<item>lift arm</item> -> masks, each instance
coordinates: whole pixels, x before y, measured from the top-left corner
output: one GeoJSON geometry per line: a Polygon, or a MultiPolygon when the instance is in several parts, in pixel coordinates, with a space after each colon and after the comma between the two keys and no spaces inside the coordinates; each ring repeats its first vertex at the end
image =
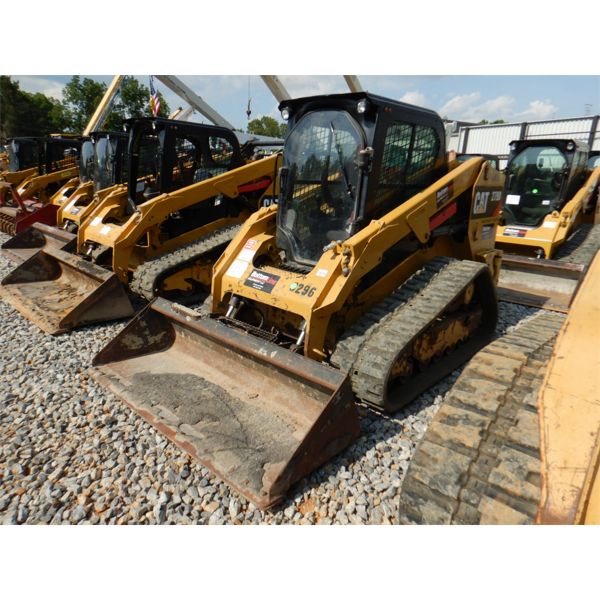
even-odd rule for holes
{"type": "Polygon", "coordinates": [[[157,79],[159,80],[181,98],[188,102],[192,108],[196,110],[216,125],[222,126],[234,130],[234,126],[229,122],[192,90],[178,78],[171,75],[156,75],[157,79]]]}
{"type": "Polygon", "coordinates": [[[351,92],[360,92],[364,91],[357,76],[353,75],[343,75],[344,78],[351,92]]]}
{"type": "Polygon", "coordinates": [[[90,133],[100,127],[108,114],[112,106],[112,104],[124,78],[124,75],[116,75],[110,84],[83,132],[83,136],[89,136],[90,133]]]}

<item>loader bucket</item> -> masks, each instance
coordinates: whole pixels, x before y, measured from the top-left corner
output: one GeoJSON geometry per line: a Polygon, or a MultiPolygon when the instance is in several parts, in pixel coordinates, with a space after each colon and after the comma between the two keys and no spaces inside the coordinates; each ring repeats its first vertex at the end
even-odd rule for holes
{"type": "Polygon", "coordinates": [[[586,271],[586,265],[510,255],[503,255],[498,287],[498,296],[500,300],[533,306],[564,313],[568,312],[573,297],[586,271]]]}
{"type": "Polygon", "coordinates": [[[17,263],[21,263],[35,254],[40,250],[48,248],[58,248],[68,251],[75,243],[77,236],[60,228],[48,226],[41,223],[35,223],[35,224],[17,234],[2,245],[0,251],[1,253],[17,263]]]}
{"type": "Polygon", "coordinates": [[[267,508],[282,500],[290,486],[348,446],[359,434],[358,414],[348,378],[346,374],[205,316],[158,298],[140,312],[94,359],[91,375],[171,440],[261,509],[267,508]]]}
{"type": "Polygon", "coordinates": [[[37,253],[20,265],[2,280],[0,287],[0,296],[26,317],[47,333],[58,334],[82,325],[127,317],[135,313],[125,290],[115,274],[57,248],[50,247],[37,253]]]}
{"type": "Polygon", "coordinates": [[[4,206],[0,208],[0,230],[10,235],[14,235],[30,227],[35,223],[41,223],[52,226],[56,226],[56,216],[58,207],[52,204],[38,205],[36,202],[33,206],[28,204],[30,210],[26,211],[20,208],[4,206]]]}

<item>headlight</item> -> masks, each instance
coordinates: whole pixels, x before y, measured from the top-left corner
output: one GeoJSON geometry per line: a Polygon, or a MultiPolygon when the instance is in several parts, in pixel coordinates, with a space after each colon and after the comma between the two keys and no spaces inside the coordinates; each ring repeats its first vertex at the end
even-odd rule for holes
{"type": "Polygon", "coordinates": [[[515,152],[517,148],[517,144],[516,142],[512,142],[509,146],[511,151],[515,152]]]}
{"type": "Polygon", "coordinates": [[[363,114],[367,111],[368,105],[368,103],[366,99],[361,99],[357,104],[357,111],[359,114],[363,114]]]}
{"type": "Polygon", "coordinates": [[[286,121],[288,121],[290,116],[290,111],[288,107],[284,107],[281,111],[281,115],[283,120],[286,121]]]}
{"type": "Polygon", "coordinates": [[[573,151],[575,149],[575,145],[574,142],[570,141],[572,142],[567,143],[566,147],[567,151],[573,151]]]}

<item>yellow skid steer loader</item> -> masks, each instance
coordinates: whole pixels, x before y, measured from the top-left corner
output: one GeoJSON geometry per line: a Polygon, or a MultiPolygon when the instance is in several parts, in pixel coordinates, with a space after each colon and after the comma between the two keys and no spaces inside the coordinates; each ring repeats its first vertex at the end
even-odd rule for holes
{"type": "Polygon", "coordinates": [[[285,141],[278,204],[261,208],[244,223],[214,267],[211,295],[201,311],[193,311],[158,297],[94,358],[93,375],[152,424],[262,509],[280,501],[293,483],[349,445],[360,434],[355,399],[382,411],[396,411],[466,360],[492,338],[497,319],[495,283],[500,267],[500,253],[493,248],[505,178],[480,156],[448,168],[443,120],[431,111],[363,92],[289,100],[279,106],[289,119],[289,133],[285,141]]]}
{"type": "Polygon", "coordinates": [[[35,221],[36,213],[28,220],[34,223],[18,233],[2,245],[1,252],[17,263],[23,262],[38,251],[47,247],[58,247],[66,250],[69,245],[76,237],[73,232],[77,230],[79,224],[101,200],[109,194],[118,192],[125,197],[127,192],[126,179],[127,168],[126,157],[128,134],[124,132],[94,132],[82,142],[78,177],[69,180],[50,198],[49,205],[56,213],[55,226],[35,221]]]}
{"type": "Polygon", "coordinates": [[[591,260],[600,246],[600,207],[597,202],[600,191],[600,166],[590,165],[588,145],[580,140],[539,139],[512,141],[508,163],[502,224],[498,229],[495,245],[504,251],[499,287],[500,299],[564,312],[568,310],[573,296],[591,260]]]}
{"type": "Polygon", "coordinates": [[[48,333],[57,334],[85,324],[130,316],[133,312],[128,296],[130,290],[147,301],[160,294],[188,303],[204,298],[209,292],[212,266],[241,223],[260,206],[263,196],[273,196],[278,155],[245,163],[235,132],[222,127],[157,118],[141,118],[132,123],[129,142],[128,191],[125,197],[119,193],[109,194],[94,207],[77,231],[77,244],[74,254],[54,247],[42,250],[20,265],[1,282],[0,289],[3,298],[48,333]],[[153,165],[151,176],[139,178],[148,161],[153,165]]]}

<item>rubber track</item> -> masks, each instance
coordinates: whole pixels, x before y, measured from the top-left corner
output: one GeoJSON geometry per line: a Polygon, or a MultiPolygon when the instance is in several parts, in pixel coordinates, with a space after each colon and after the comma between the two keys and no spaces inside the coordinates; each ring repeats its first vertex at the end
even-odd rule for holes
{"type": "Polygon", "coordinates": [[[571,235],[562,247],[558,251],[556,255],[556,259],[562,262],[568,262],[589,265],[597,252],[600,248],[600,225],[582,224],[575,233],[571,235]]]}
{"type": "Polygon", "coordinates": [[[479,352],[464,369],[430,425],[415,452],[404,480],[401,492],[399,521],[404,524],[509,524],[532,523],[536,516],[541,494],[539,418],[537,404],[537,393],[543,380],[556,338],[566,316],[556,313],[542,313],[523,324],[514,331],[498,339],[479,352]]]}
{"type": "Polygon", "coordinates": [[[438,257],[425,265],[387,298],[365,314],[358,322],[353,325],[339,341],[331,359],[333,365],[350,373],[354,393],[361,400],[380,410],[387,375],[401,348],[405,347],[443,311],[481,271],[489,267],[481,263],[457,260],[447,257],[438,257]]]}
{"type": "Polygon", "coordinates": [[[175,250],[152,259],[145,262],[134,271],[130,287],[132,291],[150,301],[155,297],[154,289],[156,280],[165,272],[195,261],[205,254],[229,243],[240,229],[241,225],[234,225],[219,229],[175,250]]]}

